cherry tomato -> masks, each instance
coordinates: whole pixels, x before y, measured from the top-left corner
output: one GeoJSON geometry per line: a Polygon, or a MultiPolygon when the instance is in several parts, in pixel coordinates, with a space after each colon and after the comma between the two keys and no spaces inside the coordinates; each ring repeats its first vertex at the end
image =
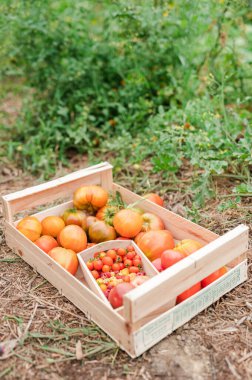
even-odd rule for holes
{"type": "Polygon", "coordinates": [[[135,259],[134,257],[133,262],[133,266],[139,267],[140,266],[141,268],[142,264],[142,261],[138,259],[135,259]]]}
{"type": "Polygon", "coordinates": [[[94,258],[99,257],[100,253],[99,252],[95,252],[97,253],[94,253],[94,258]]]}
{"type": "Polygon", "coordinates": [[[99,255],[99,256],[101,259],[105,257],[106,255],[106,253],[105,252],[101,252],[99,255]]]}
{"type": "Polygon", "coordinates": [[[129,267],[132,266],[132,260],[126,259],[125,258],[124,263],[125,267],[129,267]]]}
{"type": "Polygon", "coordinates": [[[133,246],[128,246],[127,249],[128,252],[134,251],[135,250],[133,246]]]}
{"type": "Polygon", "coordinates": [[[135,256],[135,252],[131,251],[129,252],[128,252],[126,256],[127,258],[128,259],[132,260],[135,256]]]}
{"type": "Polygon", "coordinates": [[[126,249],[122,248],[118,248],[117,253],[119,256],[125,256],[127,252],[126,253],[126,249]]]}
{"type": "Polygon", "coordinates": [[[106,256],[102,258],[102,263],[105,265],[112,266],[113,264],[113,259],[110,257],[106,256]]]}
{"type": "Polygon", "coordinates": [[[129,272],[132,273],[138,273],[139,272],[139,268],[136,266],[132,266],[129,268],[129,272]]]}
{"type": "Polygon", "coordinates": [[[125,268],[124,263],[120,262],[122,263],[119,263],[120,269],[121,270],[125,268]]]}
{"type": "Polygon", "coordinates": [[[120,271],[120,264],[118,263],[114,263],[112,266],[112,270],[115,271],[120,271]]]}
{"type": "Polygon", "coordinates": [[[102,268],[102,272],[105,272],[103,273],[108,272],[110,271],[110,266],[108,265],[103,265],[102,268]]]}
{"type": "Polygon", "coordinates": [[[130,282],[130,276],[126,275],[123,277],[123,281],[126,282],[130,282]]]}
{"type": "Polygon", "coordinates": [[[117,256],[116,251],[111,249],[107,251],[107,256],[111,258],[113,260],[115,260],[117,256]]]}
{"type": "Polygon", "coordinates": [[[97,279],[99,278],[99,274],[98,271],[94,270],[91,272],[94,278],[97,279]]]}
{"type": "Polygon", "coordinates": [[[94,269],[98,271],[102,269],[103,265],[102,261],[98,259],[99,260],[95,260],[93,264],[94,268],[94,269]]]}
{"type": "Polygon", "coordinates": [[[94,266],[92,261],[88,261],[86,264],[89,270],[92,271],[94,268],[94,266]]]}
{"type": "Polygon", "coordinates": [[[108,289],[107,288],[106,284],[102,283],[101,285],[100,283],[100,287],[103,292],[104,292],[108,289]]]}
{"type": "Polygon", "coordinates": [[[116,256],[115,262],[119,263],[122,262],[122,257],[120,256],[116,256]]]}
{"type": "Polygon", "coordinates": [[[139,259],[137,260],[142,260],[140,255],[136,254],[134,258],[134,260],[139,259]]]}

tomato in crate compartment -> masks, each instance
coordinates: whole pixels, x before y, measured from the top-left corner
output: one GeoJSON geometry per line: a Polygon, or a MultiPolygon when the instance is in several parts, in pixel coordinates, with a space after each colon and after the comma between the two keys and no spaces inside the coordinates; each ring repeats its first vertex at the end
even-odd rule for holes
{"type": "Polygon", "coordinates": [[[78,254],[78,259],[86,281],[90,288],[108,304],[114,308],[122,307],[123,301],[123,295],[127,292],[142,284],[150,278],[159,273],[132,240],[117,240],[115,241],[103,242],[78,254]]]}

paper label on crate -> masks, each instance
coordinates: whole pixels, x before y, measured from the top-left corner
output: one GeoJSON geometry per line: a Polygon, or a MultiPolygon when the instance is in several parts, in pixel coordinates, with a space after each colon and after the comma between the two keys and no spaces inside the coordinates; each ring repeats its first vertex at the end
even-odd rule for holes
{"type": "Polygon", "coordinates": [[[165,314],[156,320],[149,324],[148,324],[139,331],[135,333],[135,348],[136,352],[142,352],[146,350],[159,341],[172,332],[172,316],[169,314],[165,314]]]}

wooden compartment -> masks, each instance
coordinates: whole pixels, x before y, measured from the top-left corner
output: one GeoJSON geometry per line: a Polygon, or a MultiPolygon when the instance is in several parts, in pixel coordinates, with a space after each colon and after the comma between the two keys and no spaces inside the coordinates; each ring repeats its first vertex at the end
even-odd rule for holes
{"type": "Polygon", "coordinates": [[[105,251],[110,249],[125,248],[130,245],[134,247],[136,252],[141,256],[144,270],[147,276],[152,277],[159,273],[135,243],[134,241],[130,240],[112,240],[114,241],[109,241],[98,244],[95,246],[87,249],[77,254],[79,261],[84,277],[84,278],[90,289],[94,291],[108,306],[112,308],[109,302],[104,294],[93,277],[89,269],[87,268],[86,263],[88,260],[93,258],[94,253],[99,252],[105,251]]]}
{"type": "MultiPolygon", "coordinates": [[[[5,231],[7,244],[23,259],[52,284],[65,296],[116,341],[120,347],[132,357],[138,356],[204,309],[210,305],[223,295],[247,279],[247,269],[246,252],[248,248],[248,227],[240,225],[222,236],[218,235],[159,206],[114,183],[112,179],[112,166],[106,162],[73,173],[52,181],[20,191],[2,197],[5,217],[5,231]],[[201,249],[189,256],[172,267],[158,274],[124,296],[124,306],[122,312],[118,313],[88,287],[80,268],[75,276],[70,274],[17,230],[15,217],[19,212],[54,201],[62,197],[72,198],[74,190],[85,184],[96,184],[102,186],[111,192],[119,191],[126,203],[138,202],[139,207],[145,210],[159,215],[163,220],[167,229],[171,231],[175,240],[190,239],[196,239],[204,245],[201,249]],[[171,301],[179,294],[224,265],[230,268],[225,275],[187,300],[174,307],[170,308],[171,301]]],[[[40,220],[49,215],[61,215],[64,210],[72,205],[72,200],[35,214],[40,220]]]]}

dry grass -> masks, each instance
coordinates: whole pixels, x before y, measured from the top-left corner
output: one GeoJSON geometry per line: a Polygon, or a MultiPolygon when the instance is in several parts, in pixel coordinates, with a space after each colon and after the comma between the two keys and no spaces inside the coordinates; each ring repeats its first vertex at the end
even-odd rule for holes
{"type": "MultiPolygon", "coordinates": [[[[248,379],[252,377],[252,277],[240,286],[139,358],[132,360],[117,347],[115,343],[94,324],[86,319],[84,315],[66,299],[52,286],[12,252],[5,244],[3,235],[1,235],[0,262],[1,277],[0,282],[0,341],[8,342],[0,359],[0,378],[13,379],[77,379],[90,378],[97,379],[118,378],[157,379],[161,378],[178,379],[248,379]]],[[[229,209],[222,213],[215,211],[220,200],[210,202],[200,214],[201,224],[221,234],[240,223],[251,224],[251,199],[245,197],[239,208],[229,209]]],[[[145,175],[138,171],[127,168],[118,177],[118,181],[140,193],[143,188],[160,189],[160,178],[153,176],[147,180],[148,165],[145,165],[145,175]]],[[[9,166],[0,177],[1,194],[8,193],[34,184],[34,179],[23,174],[9,166]]],[[[171,183],[163,181],[161,190],[165,193],[166,207],[185,215],[187,206],[191,206],[191,195],[171,189],[171,183]]],[[[227,194],[229,189],[229,181],[220,179],[217,185],[221,196],[227,194]]],[[[74,163],[75,168],[81,166],[81,160],[74,163]]]]}

